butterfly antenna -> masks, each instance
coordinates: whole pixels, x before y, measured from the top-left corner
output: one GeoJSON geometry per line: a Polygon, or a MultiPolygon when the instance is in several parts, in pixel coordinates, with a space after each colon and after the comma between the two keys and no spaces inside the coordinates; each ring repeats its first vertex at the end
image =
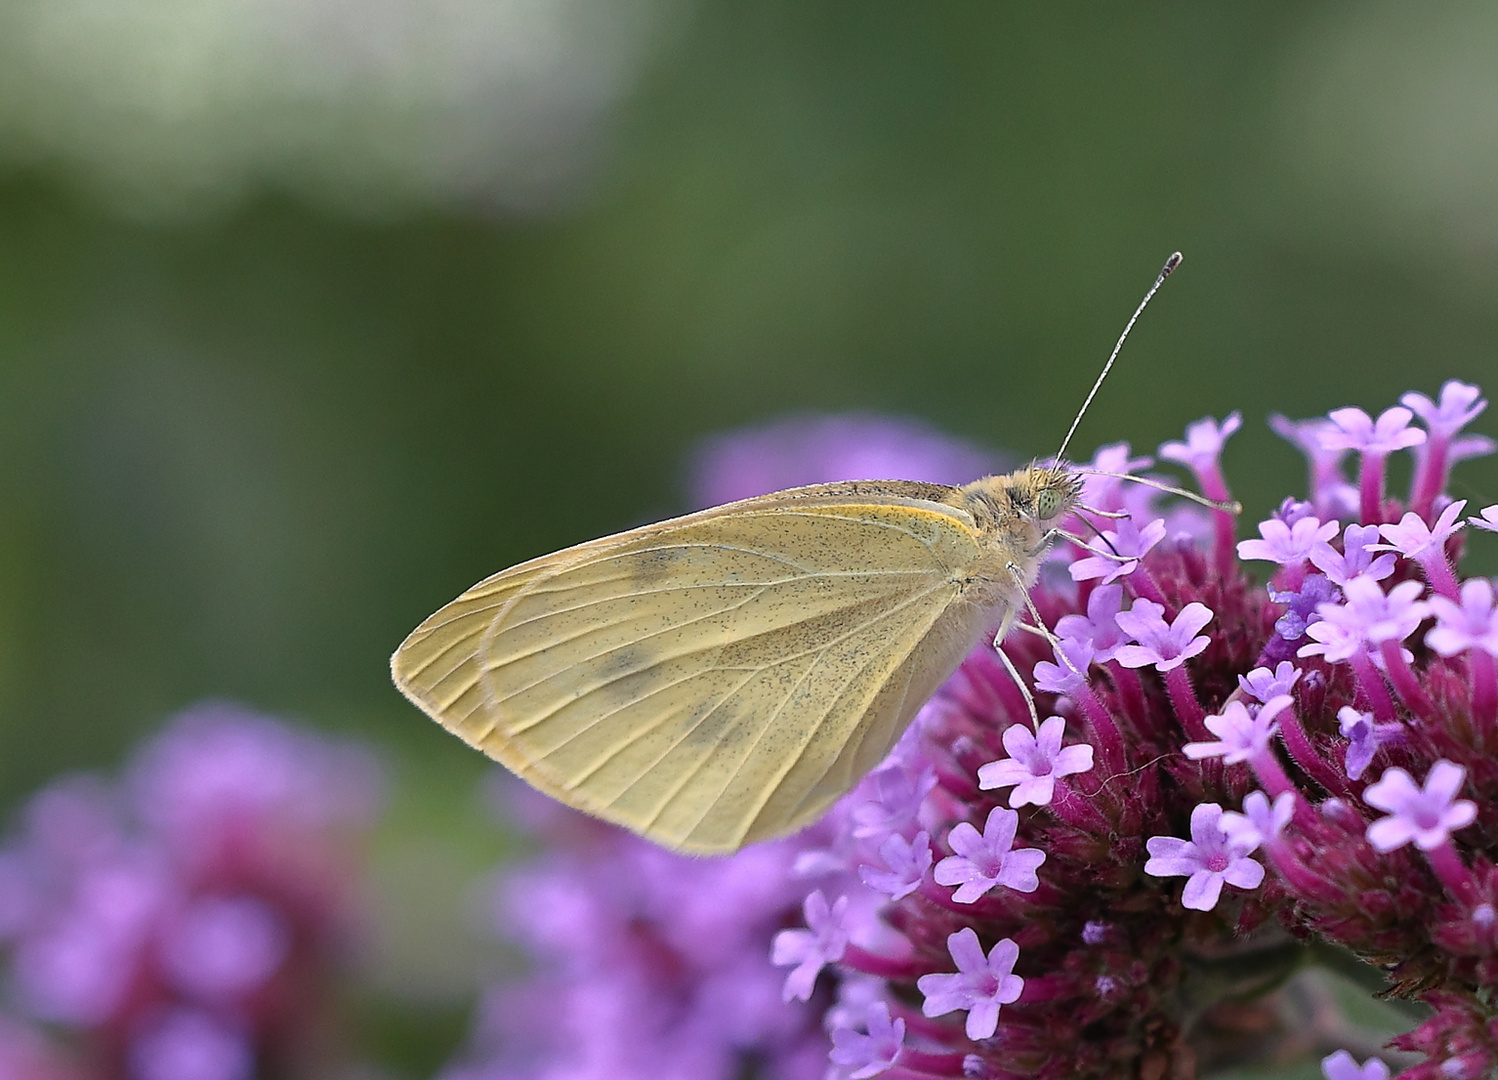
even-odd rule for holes
{"type": "MultiPolygon", "coordinates": [[[[1242,513],[1242,504],[1235,500],[1222,501],[1211,499],[1197,493],[1175,486],[1165,484],[1146,477],[1125,473],[1116,473],[1082,467],[1074,471],[1085,475],[1102,476],[1140,484],[1165,493],[1181,497],[1213,510],[1236,515],[1242,513]]],[[[1097,514],[1102,512],[1089,507],[1082,508],[1097,514]]]]}
{"type": "Polygon", "coordinates": [[[1175,252],[1166,261],[1160,273],[1128,321],[1111,354],[1072,423],[1055,458],[1058,462],[1063,460],[1067,448],[1081,420],[1098,390],[1111,369],[1125,341],[1144,309],[1167,278],[1180,265],[1183,257],[1180,252],[1175,252]]]}

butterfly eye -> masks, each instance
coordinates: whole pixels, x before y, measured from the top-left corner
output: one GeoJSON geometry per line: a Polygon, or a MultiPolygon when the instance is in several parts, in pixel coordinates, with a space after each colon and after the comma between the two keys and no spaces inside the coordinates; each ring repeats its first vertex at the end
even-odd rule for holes
{"type": "Polygon", "coordinates": [[[1053,518],[1060,512],[1062,504],[1062,494],[1054,488],[1042,488],[1038,493],[1035,500],[1035,510],[1037,517],[1041,520],[1047,520],[1053,518]]]}

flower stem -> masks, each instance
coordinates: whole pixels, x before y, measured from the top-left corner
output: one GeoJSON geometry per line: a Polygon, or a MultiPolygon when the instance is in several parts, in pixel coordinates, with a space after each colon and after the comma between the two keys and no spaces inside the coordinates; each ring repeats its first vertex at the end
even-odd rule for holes
{"type": "Polygon", "coordinates": [[[1193,741],[1212,742],[1213,736],[1204,724],[1205,713],[1198,700],[1184,665],[1179,665],[1166,673],[1166,682],[1174,709],[1184,729],[1193,741]]]}
{"type": "Polygon", "coordinates": [[[1469,903],[1474,899],[1475,885],[1470,871],[1463,862],[1448,838],[1443,844],[1425,852],[1432,868],[1454,899],[1462,903],[1469,903]]]}
{"type": "Polygon", "coordinates": [[[1082,793],[1072,790],[1065,780],[1056,782],[1050,809],[1057,817],[1075,828],[1106,835],[1114,828],[1106,818],[1082,793]]]}
{"type": "Polygon", "coordinates": [[[1286,792],[1296,793],[1296,789],[1279,763],[1271,749],[1265,749],[1251,756],[1249,764],[1264,790],[1273,799],[1286,792]]]}
{"type": "Polygon", "coordinates": [[[1376,719],[1383,722],[1392,722],[1395,718],[1394,706],[1381,674],[1367,651],[1359,650],[1348,659],[1355,673],[1359,687],[1376,719]]]}
{"type": "Polygon", "coordinates": [[[1479,647],[1468,652],[1467,660],[1473,679],[1474,688],[1472,709],[1477,726],[1484,737],[1492,737],[1495,718],[1498,718],[1498,673],[1495,669],[1494,657],[1479,647]]]}
{"type": "Polygon", "coordinates": [[[907,1046],[901,1048],[897,1061],[888,1070],[881,1074],[890,1080],[950,1080],[954,1077],[963,1076],[964,1055],[959,1053],[938,1054],[920,1051],[907,1046]]]}
{"type": "Polygon", "coordinates": [[[1425,719],[1430,719],[1434,712],[1434,706],[1405,659],[1399,642],[1391,639],[1381,643],[1380,649],[1391,680],[1400,696],[1412,712],[1425,719]]]}
{"type": "Polygon", "coordinates": [[[1428,521],[1432,513],[1435,497],[1445,488],[1448,469],[1448,441],[1446,437],[1432,435],[1427,441],[1421,465],[1412,481],[1410,501],[1410,509],[1428,521]]]}
{"type": "Polygon", "coordinates": [[[1360,476],[1360,512],[1362,521],[1366,524],[1377,524],[1383,522],[1384,464],[1384,455],[1364,450],[1361,457],[1360,476]]]}
{"type": "Polygon", "coordinates": [[[1089,725],[1090,740],[1099,753],[1104,763],[1110,771],[1121,772],[1128,768],[1127,752],[1122,736],[1114,719],[1088,683],[1074,697],[1080,703],[1089,725]]]}
{"type": "Polygon", "coordinates": [[[1346,797],[1349,793],[1346,784],[1336,770],[1314,747],[1307,736],[1297,710],[1293,706],[1280,713],[1280,732],[1291,757],[1297,766],[1331,795],[1346,797]]]}
{"type": "Polygon", "coordinates": [[[1439,546],[1419,557],[1417,561],[1434,592],[1455,602],[1460,602],[1460,588],[1450,561],[1443,547],[1439,546]]]}
{"type": "Polygon", "coordinates": [[[1157,583],[1141,563],[1125,580],[1135,596],[1159,604],[1163,607],[1168,607],[1166,600],[1157,583]]]}
{"type": "Polygon", "coordinates": [[[846,946],[840,964],[864,973],[898,981],[912,981],[927,971],[927,965],[914,960],[898,960],[867,951],[855,945],[846,946]]]}

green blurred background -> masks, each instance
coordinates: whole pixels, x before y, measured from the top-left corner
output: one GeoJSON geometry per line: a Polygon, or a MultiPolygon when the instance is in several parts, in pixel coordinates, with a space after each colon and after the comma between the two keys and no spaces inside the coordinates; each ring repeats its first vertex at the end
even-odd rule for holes
{"type": "MultiPolygon", "coordinates": [[[[708,432],[796,410],[875,410],[909,414],[1021,456],[1051,452],[1129,312],[1171,249],[1188,259],[1141,325],[1079,434],[1078,451],[1123,438],[1148,451],[1198,417],[1242,408],[1248,423],[1226,454],[1229,478],[1254,515],[1304,486],[1301,462],[1263,426],[1270,410],[1301,417],[1350,403],[1376,410],[1452,376],[1498,387],[1498,6],[1480,3],[1050,4],[708,3],[668,0],[398,0],[358,7],[324,0],[0,0],[0,803],[7,807],[59,769],[110,765],[169,712],[205,696],[226,696],[384,743],[397,767],[387,895],[443,882],[500,851],[471,799],[482,763],[404,703],[389,685],[385,657],[417,621],[478,578],[518,560],[683,508],[683,461],[708,432]]],[[[442,936],[458,899],[390,945],[403,990],[444,1000],[469,956],[458,936],[442,936]]],[[[1498,463],[1461,470],[1480,506],[1498,499],[1498,463]]]]}

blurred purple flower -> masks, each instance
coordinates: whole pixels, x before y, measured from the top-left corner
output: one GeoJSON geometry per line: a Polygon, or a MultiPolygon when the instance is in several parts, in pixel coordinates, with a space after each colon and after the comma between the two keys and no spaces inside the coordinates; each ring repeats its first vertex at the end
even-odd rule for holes
{"type": "Polygon", "coordinates": [[[334,1023],[331,994],[354,918],[352,890],[358,836],[370,825],[380,797],[377,771],[368,751],[305,733],[229,705],[206,705],[186,712],[141,748],[121,784],[94,777],[66,777],[39,793],[24,807],[21,826],[0,852],[0,902],[15,998],[26,1013],[69,1032],[104,1074],[140,1080],[245,1080],[270,1060],[313,1072],[331,1065],[317,1048],[334,1023]]]}
{"type": "Polygon", "coordinates": [[[1442,759],[1433,765],[1423,787],[1417,786],[1408,772],[1398,767],[1386,770],[1378,782],[1364,791],[1364,801],[1388,814],[1367,826],[1368,841],[1381,852],[1388,852],[1412,842],[1422,850],[1428,851],[1447,843],[1450,833],[1466,827],[1476,819],[1477,808],[1473,801],[1455,798],[1465,782],[1466,769],[1442,759]]]}
{"type": "Polygon", "coordinates": [[[891,1019],[887,1004],[878,1000],[867,1011],[867,1033],[860,1033],[846,1027],[833,1027],[830,1032],[833,1047],[829,1054],[831,1062],[846,1069],[849,1080],[866,1080],[883,1072],[895,1063],[902,1048],[906,1027],[904,1019],[891,1019]]]}
{"type": "Polygon", "coordinates": [[[897,833],[889,834],[880,845],[880,855],[886,870],[879,870],[872,866],[862,866],[858,870],[865,884],[887,895],[893,900],[901,899],[918,888],[933,865],[934,858],[928,834],[923,831],[917,833],[913,840],[908,841],[897,833]]]}
{"type": "Polygon", "coordinates": [[[807,896],[803,909],[806,929],[793,928],[780,931],[772,942],[771,962],[778,966],[794,965],[794,970],[787,976],[783,991],[784,1000],[807,1000],[811,995],[816,977],[823,967],[840,959],[848,945],[848,932],[844,924],[848,906],[848,897],[841,897],[830,906],[820,889],[807,896]]]}
{"type": "Polygon", "coordinates": [[[1244,676],[1239,676],[1239,684],[1241,689],[1261,703],[1265,703],[1278,696],[1290,694],[1301,674],[1289,661],[1281,661],[1272,671],[1267,667],[1258,667],[1244,676]]]}
{"type": "Polygon", "coordinates": [[[1376,1057],[1371,1057],[1360,1067],[1353,1056],[1346,1050],[1339,1050],[1322,1060],[1321,1065],[1324,1077],[1328,1080],[1389,1080],[1390,1072],[1388,1066],[1376,1057]]]}
{"type": "Polygon", "coordinates": [[[689,476],[689,493],[695,505],[711,506],[798,486],[845,480],[912,480],[956,486],[1012,466],[1000,455],[944,434],[918,420],[865,414],[799,416],[716,435],[701,443],[689,476]]]}

